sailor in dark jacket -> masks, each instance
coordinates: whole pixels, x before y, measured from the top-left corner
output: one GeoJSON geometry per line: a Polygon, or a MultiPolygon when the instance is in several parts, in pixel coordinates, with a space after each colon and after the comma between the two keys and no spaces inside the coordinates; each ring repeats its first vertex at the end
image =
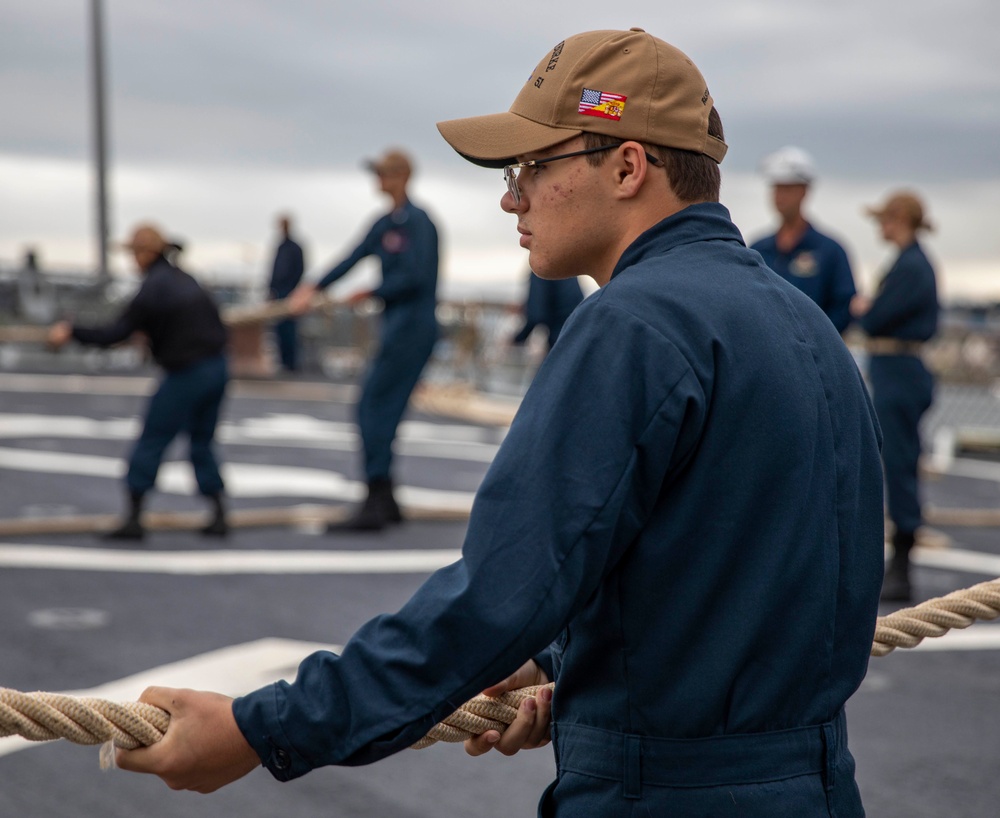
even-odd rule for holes
{"type": "MultiPolygon", "coordinates": [[[[304,255],[302,246],[291,237],[291,219],[287,216],[281,216],[277,222],[282,238],[275,252],[268,289],[270,299],[275,300],[285,299],[300,283],[304,270],[304,255]]],[[[298,368],[298,322],[296,318],[290,317],[275,322],[273,329],[277,343],[281,365],[284,370],[294,373],[298,368]]]]}
{"type": "Polygon", "coordinates": [[[117,753],[121,767],[158,773],[172,786],[210,791],[260,766],[285,781],[327,764],[366,764],[410,746],[454,707],[500,679],[555,681],[555,690],[525,700],[505,733],[489,729],[467,745],[475,753],[494,747],[506,755],[554,741],[557,779],[542,797],[539,814],[547,818],[666,816],[860,818],[864,815],[848,743],[844,705],[866,674],[883,571],[882,478],[876,418],[855,362],[830,321],[810,299],[773,273],[746,244],[717,197],[725,142],[704,79],[685,54],[640,30],[586,32],[557,43],[534,68],[509,112],[438,124],[456,151],[480,165],[506,171],[501,208],[513,216],[532,270],[549,278],[589,274],[601,288],[577,308],[539,370],[476,496],[460,560],[434,573],[402,608],[362,625],[339,656],[323,651],[304,659],[293,683],[278,682],[230,702],[219,695],[153,688],[142,698],[182,715],[175,734],[152,748],[117,753]]]}
{"type": "Polygon", "coordinates": [[[899,255],[880,282],[872,302],[858,296],[851,306],[859,323],[868,336],[869,374],[873,400],[884,438],[882,451],[888,512],[894,526],[893,540],[894,553],[884,580],[881,598],[885,601],[909,601],[912,593],[908,558],[922,517],[919,489],[920,419],[932,403],[934,379],[921,358],[922,345],[937,332],[939,309],[935,272],[917,239],[921,232],[930,229],[921,200],[909,191],[892,194],[881,207],[869,208],[867,212],[878,221],[883,239],[899,248],[899,255]]]}
{"type": "Polygon", "coordinates": [[[811,156],[800,148],[787,146],[765,157],[760,168],[772,186],[773,203],[781,222],[775,233],[759,239],[750,246],[759,252],[768,266],[807,295],[821,307],[839,332],[843,333],[850,321],[850,302],[856,291],[852,271],[846,251],[839,242],[817,229],[804,215],[803,206],[816,177],[816,171],[811,156]]]}
{"type": "Polygon", "coordinates": [[[228,533],[223,497],[224,486],[213,445],[215,431],[228,378],[225,351],[227,335],[216,305],[195,279],[170,263],[164,255],[170,247],[157,227],[142,224],[125,247],[131,250],[144,280],[138,292],[122,314],[108,326],[89,328],[61,321],[50,329],[49,344],[56,348],[73,339],[81,343],[106,347],[125,341],[136,333],[144,333],[154,360],[165,370],[165,376],[148,403],[143,430],[131,453],[126,481],[129,497],[129,513],[121,525],[106,536],[117,539],[141,539],[145,532],[140,519],[144,498],[154,486],[164,451],[177,434],[185,432],[190,440],[189,454],[200,493],[210,499],[214,516],[201,533],[218,537],[228,533]]]}
{"type": "Polygon", "coordinates": [[[551,280],[543,279],[529,271],[529,281],[528,292],[523,306],[524,324],[511,340],[514,345],[524,344],[537,326],[547,327],[547,344],[549,351],[553,347],[565,322],[583,299],[583,293],[577,278],[551,280]]]}
{"type": "Polygon", "coordinates": [[[304,313],[316,293],[346,275],[361,259],[375,255],[381,262],[382,282],[375,290],[358,292],[348,299],[349,305],[375,298],[383,303],[378,350],[366,373],[356,415],[363,446],[367,496],[354,515],[344,522],[329,525],[328,531],[373,531],[403,520],[392,484],[392,443],[411,394],[433,350],[439,332],[435,313],[439,255],[438,231],[426,212],[409,201],[407,187],[413,168],[408,156],[394,149],[367,167],[377,175],[381,190],[392,200],[392,209],[376,221],[358,246],[314,285],[303,284],[291,295],[292,312],[304,313]]]}

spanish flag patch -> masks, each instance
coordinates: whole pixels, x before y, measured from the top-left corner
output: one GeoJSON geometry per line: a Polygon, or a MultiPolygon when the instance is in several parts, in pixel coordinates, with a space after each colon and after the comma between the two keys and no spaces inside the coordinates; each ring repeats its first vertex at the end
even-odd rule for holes
{"type": "Polygon", "coordinates": [[[619,121],[623,113],[627,96],[605,92],[584,88],[578,108],[578,113],[589,116],[594,116],[619,121]]]}

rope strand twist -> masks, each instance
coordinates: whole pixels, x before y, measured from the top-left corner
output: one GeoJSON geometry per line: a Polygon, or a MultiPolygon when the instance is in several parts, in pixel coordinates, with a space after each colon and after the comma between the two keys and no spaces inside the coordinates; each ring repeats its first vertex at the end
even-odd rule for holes
{"type": "Polygon", "coordinates": [[[898,647],[905,648],[914,648],[926,637],[941,637],[950,630],[966,628],[978,620],[991,620],[1000,616],[1000,579],[995,579],[930,600],[913,607],[901,609],[878,619],[871,654],[877,657],[886,655],[898,647]]]}
{"type": "MultiPolygon", "coordinates": [[[[169,714],[157,707],[139,702],[115,703],[95,698],[84,698],[45,692],[25,693],[0,687],[0,737],[18,735],[33,741],[45,741],[63,738],[78,744],[93,745],[109,742],[126,749],[148,746],[163,738],[169,723],[169,714]]],[[[871,656],[883,657],[897,648],[914,648],[927,637],[939,637],[951,630],[966,628],[978,620],[992,620],[1000,616],[1000,579],[995,579],[878,618],[871,656]]],[[[460,742],[489,730],[504,731],[514,720],[522,701],[535,696],[541,685],[509,691],[499,697],[476,696],[428,732],[412,748],[420,749],[438,742],[460,742]]]]}

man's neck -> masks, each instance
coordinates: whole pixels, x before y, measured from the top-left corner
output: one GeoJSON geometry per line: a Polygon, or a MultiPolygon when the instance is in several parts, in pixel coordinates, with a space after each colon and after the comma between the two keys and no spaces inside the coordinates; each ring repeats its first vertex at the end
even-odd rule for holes
{"type": "Polygon", "coordinates": [[[392,208],[394,211],[399,209],[405,205],[408,199],[405,189],[403,190],[390,192],[389,195],[392,201],[392,208]]]}
{"type": "Polygon", "coordinates": [[[610,264],[606,264],[598,272],[588,271],[588,275],[592,277],[599,286],[603,287],[610,281],[613,271],[625,250],[641,235],[666,219],[699,202],[685,202],[678,199],[671,192],[669,196],[663,196],[657,201],[637,202],[622,227],[619,240],[607,257],[610,264]]]}
{"type": "Polygon", "coordinates": [[[776,244],[779,251],[785,253],[789,252],[797,246],[807,231],[809,227],[808,223],[800,213],[795,218],[783,222],[779,228],[776,235],[776,244]]]}

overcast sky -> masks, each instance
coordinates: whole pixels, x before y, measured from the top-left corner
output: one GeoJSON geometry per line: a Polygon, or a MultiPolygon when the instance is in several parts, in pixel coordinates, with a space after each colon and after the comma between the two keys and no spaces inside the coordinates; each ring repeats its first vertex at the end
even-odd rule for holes
{"type": "MultiPolygon", "coordinates": [[[[314,274],[346,252],[384,205],[359,162],[393,145],[405,146],[419,163],[412,196],[435,215],[445,240],[444,281],[493,287],[519,282],[527,260],[517,246],[514,220],[497,208],[503,185],[499,172],[479,169],[460,160],[435,131],[438,120],[506,110],[534,65],[558,41],[583,30],[640,26],[689,53],[705,75],[725,124],[730,151],[723,165],[723,200],[749,240],[771,225],[767,187],[754,171],[762,154],[788,143],[811,151],[822,173],[808,204],[815,224],[843,238],[864,286],[891,255],[860,210],[896,187],[920,191],[939,230],[927,242],[938,261],[945,295],[1000,294],[1000,57],[1000,5],[994,0],[953,0],[945,10],[937,0],[841,2],[707,0],[684,4],[634,0],[623,13],[606,0],[488,3],[382,0],[355,3],[302,0],[103,0],[108,78],[111,225],[117,237],[141,219],[154,219],[187,240],[186,262],[194,272],[264,277],[274,241],[273,216],[283,209],[295,214],[314,274]]],[[[0,21],[0,262],[15,263],[28,245],[38,245],[42,264],[88,266],[95,262],[89,67],[88,0],[5,0],[0,21]]]]}

